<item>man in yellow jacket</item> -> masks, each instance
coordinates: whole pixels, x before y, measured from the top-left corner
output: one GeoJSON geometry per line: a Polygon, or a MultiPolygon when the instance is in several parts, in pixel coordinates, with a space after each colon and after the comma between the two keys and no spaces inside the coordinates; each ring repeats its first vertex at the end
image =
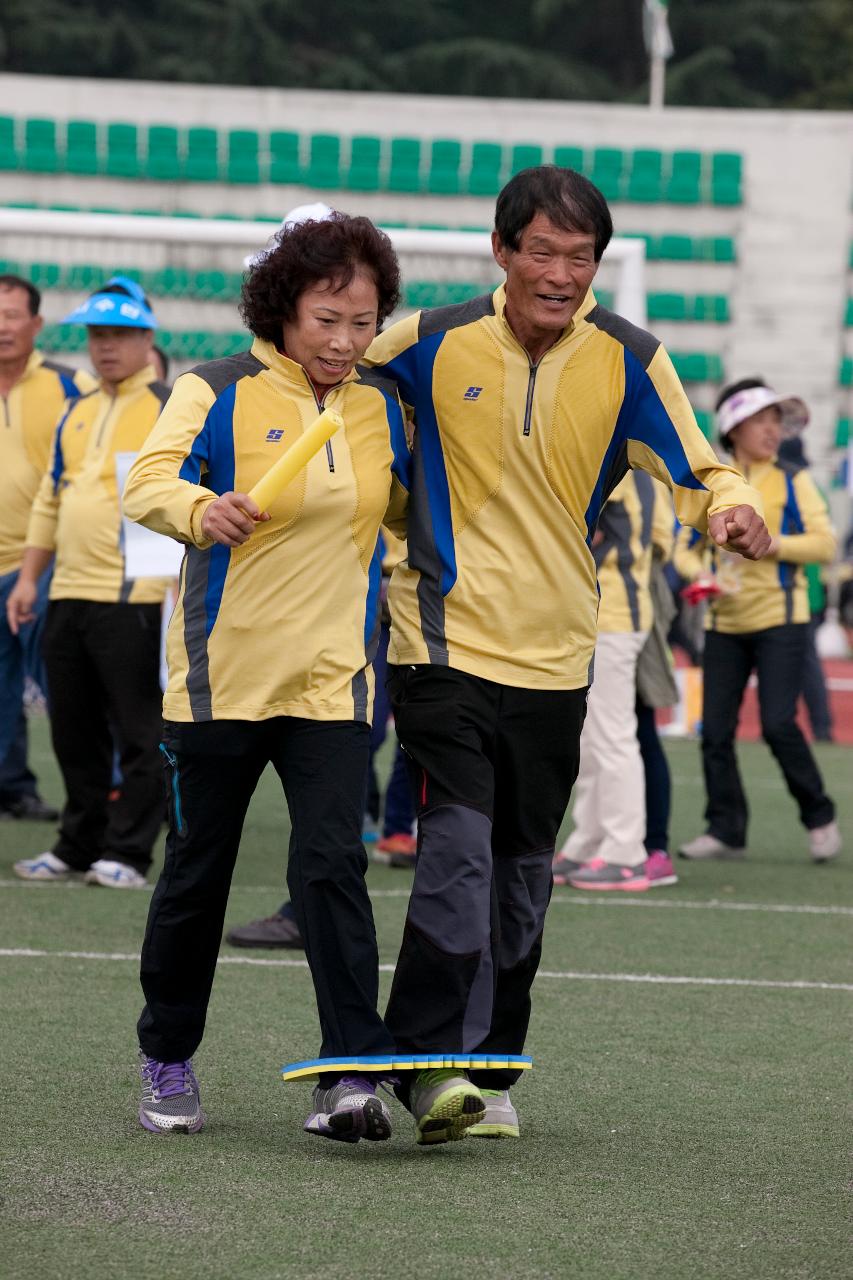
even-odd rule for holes
{"type": "MultiPolygon", "coordinates": [[[[574,782],[596,631],[596,567],[590,547],[602,505],[629,468],[645,470],[671,488],[680,517],[748,556],[764,555],[769,542],[756,495],[737,472],[720,464],[701,433],[669,359],[658,340],[598,305],[590,287],[613,228],[605,199],[591,183],[572,171],[545,165],[516,174],[498,197],[493,247],[507,284],[469,303],[413,314],[378,337],[368,355],[382,373],[394,379],[415,423],[407,560],[395,570],[390,589],[389,685],[401,742],[414,763],[419,801],[419,858],[386,1020],[400,1051],[522,1052],[550,890],[554,843],[574,782]]],[[[505,1090],[518,1078],[515,1071],[474,1071],[468,1084],[489,1087],[483,1133],[518,1134],[518,1121],[505,1090]]]]}
{"type": "Polygon", "coordinates": [[[66,319],[88,325],[90,355],[100,380],[95,390],[68,404],[56,430],[51,465],[44,476],[32,508],[19,578],[7,602],[8,624],[14,635],[33,618],[40,576],[54,562],[44,640],[44,658],[50,699],[52,742],[68,793],[54,849],[15,864],[15,872],[24,879],[59,880],[83,872],[88,882],[117,888],[142,886],[165,809],[158,746],[161,724],[159,669],[161,611],[167,580],[126,578],[116,473],[116,453],[139,450],[158,417],[169,390],[157,381],[150,359],[156,321],[138,284],[116,276],[66,319]],[[123,778],[119,798],[109,804],[115,733],[123,778]]]}
{"type": "Polygon", "coordinates": [[[23,706],[24,679],[28,675],[44,690],[45,683],[41,660],[41,641],[50,575],[41,577],[32,621],[13,636],[6,621],[6,601],[16,583],[23,556],[30,508],[48,463],[54,431],[64,402],[92,389],[95,381],[84,371],[76,371],[46,358],[33,347],[42,326],[39,290],[25,278],[0,274],[0,496],[0,817],[50,821],[59,815],[39,797],[36,779],[27,764],[27,729],[23,706]]]}

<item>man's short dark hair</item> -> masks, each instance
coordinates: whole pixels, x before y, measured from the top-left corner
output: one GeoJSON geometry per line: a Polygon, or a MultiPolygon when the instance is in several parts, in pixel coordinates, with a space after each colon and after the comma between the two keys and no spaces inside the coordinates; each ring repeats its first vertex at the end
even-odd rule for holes
{"type": "Polygon", "coordinates": [[[400,293],[399,265],[390,239],[366,217],[353,217],[337,212],[323,221],[308,220],[282,229],[275,238],[275,246],[253,265],[243,285],[240,312],[249,330],[259,338],[275,343],[281,343],[282,325],[295,319],[298,299],[305,290],[325,280],[333,280],[335,288],[347,287],[360,267],[374,278],[378,293],[378,319],[380,323],[397,307],[400,293]]]}
{"type": "Polygon", "coordinates": [[[39,315],[41,293],[29,280],[14,274],[0,274],[0,289],[21,289],[27,294],[29,311],[32,316],[39,315]]]}
{"type": "Polygon", "coordinates": [[[594,184],[574,170],[553,165],[542,165],[522,170],[509,181],[498,196],[495,214],[495,229],[503,245],[511,250],[517,250],[524,230],[538,213],[542,213],[555,225],[564,230],[592,234],[595,238],[595,260],[600,260],[613,234],[612,218],[605,198],[594,184]]]}

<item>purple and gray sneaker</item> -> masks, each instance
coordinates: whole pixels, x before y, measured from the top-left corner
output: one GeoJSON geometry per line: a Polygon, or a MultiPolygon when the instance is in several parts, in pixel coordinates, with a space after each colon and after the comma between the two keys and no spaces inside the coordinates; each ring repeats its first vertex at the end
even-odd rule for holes
{"type": "Polygon", "coordinates": [[[312,1111],[305,1123],[304,1130],[333,1140],[355,1143],[363,1138],[369,1141],[388,1140],[391,1135],[391,1116],[385,1104],[377,1095],[374,1084],[364,1076],[344,1077],[331,1088],[314,1087],[312,1101],[312,1111]]]}
{"type": "Polygon", "coordinates": [[[175,1062],[162,1062],[147,1056],[140,1050],[140,1063],[142,1083],[142,1096],[139,1109],[139,1120],[144,1128],[154,1133],[196,1133],[204,1126],[205,1116],[200,1105],[199,1086],[190,1060],[175,1062]]]}

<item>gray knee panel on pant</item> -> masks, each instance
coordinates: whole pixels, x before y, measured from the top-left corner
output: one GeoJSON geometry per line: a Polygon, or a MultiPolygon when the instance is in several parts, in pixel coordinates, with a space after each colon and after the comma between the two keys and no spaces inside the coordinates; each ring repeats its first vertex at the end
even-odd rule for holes
{"type": "Polygon", "coordinates": [[[429,811],[420,817],[420,849],[408,914],[411,922],[437,946],[449,954],[469,954],[490,946],[490,913],[492,866],[491,847],[491,820],[481,812],[461,805],[445,805],[429,811]]]}

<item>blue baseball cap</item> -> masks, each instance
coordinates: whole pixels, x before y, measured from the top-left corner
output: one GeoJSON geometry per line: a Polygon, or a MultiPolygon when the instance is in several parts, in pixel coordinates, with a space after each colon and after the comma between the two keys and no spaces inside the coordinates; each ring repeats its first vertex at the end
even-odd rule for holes
{"type": "Polygon", "coordinates": [[[121,292],[97,292],[93,294],[62,320],[60,323],[128,327],[153,330],[159,327],[143,291],[139,283],[127,277],[116,275],[106,282],[105,288],[113,286],[121,292]]]}

